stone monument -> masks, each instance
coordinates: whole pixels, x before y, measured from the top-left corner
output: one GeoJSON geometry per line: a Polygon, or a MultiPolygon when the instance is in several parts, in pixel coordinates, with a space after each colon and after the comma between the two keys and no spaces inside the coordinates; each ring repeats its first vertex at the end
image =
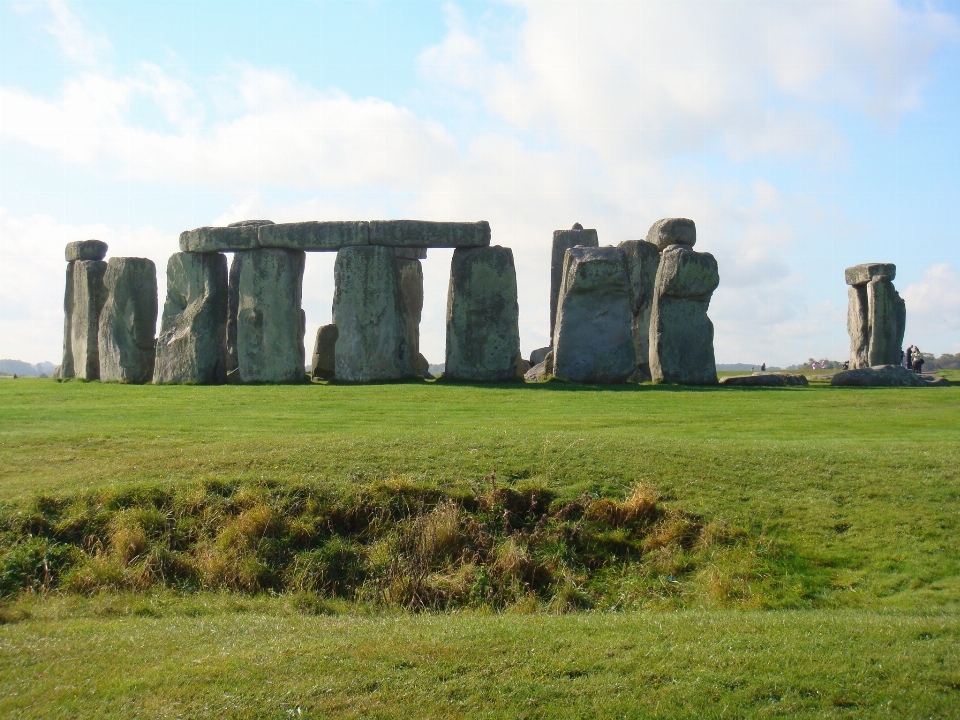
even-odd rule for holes
{"type": "Polygon", "coordinates": [[[858,369],[882,365],[900,365],[902,357],[902,345],[905,328],[906,311],[905,304],[893,285],[896,274],[896,265],[888,263],[873,263],[854,266],[845,270],[845,279],[848,287],[848,315],[847,326],[851,341],[850,369],[858,369]]]}

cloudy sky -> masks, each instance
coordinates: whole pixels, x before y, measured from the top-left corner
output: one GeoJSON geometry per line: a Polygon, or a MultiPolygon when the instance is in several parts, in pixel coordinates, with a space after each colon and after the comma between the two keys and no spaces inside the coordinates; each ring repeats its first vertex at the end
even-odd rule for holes
{"type": "MultiPolygon", "coordinates": [[[[844,267],[863,262],[894,262],[908,310],[907,341],[936,354],[960,350],[960,2],[734,2],[448,2],[367,0],[295,2],[0,2],[0,357],[60,362],[64,243],[96,237],[109,242],[111,255],[150,256],[162,274],[181,230],[251,218],[276,220],[409,218],[490,221],[494,243],[513,247],[519,276],[523,352],[547,344],[551,231],[578,223],[598,229],[601,245],[639,237],[661,216],[689,216],[698,223],[698,248],[717,256],[722,281],[711,306],[718,361],[788,365],[812,357],[846,358],[844,267]]],[[[445,296],[451,251],[431,251],[424,263],[426,294],[421,347],[431,363],[443,360],[445,296]]],[[[331,316],[333,255],[309,254],[303,291],[309,336],[331,316]]]]}

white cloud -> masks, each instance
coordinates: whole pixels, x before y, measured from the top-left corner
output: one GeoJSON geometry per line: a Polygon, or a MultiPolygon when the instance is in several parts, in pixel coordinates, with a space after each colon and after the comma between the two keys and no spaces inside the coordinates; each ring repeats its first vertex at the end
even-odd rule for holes
{"type": "Polygon", "coordinates": [[[953,353],[960,352],[960,275],[948,262],[930,266],[918,282],[910,285],[901,292],[907,306],[907,344],[916,344],[924,351],[939,354],[946,352],[953,353]]]}
{"type": "Polygon", "coordinates": [[[65,56],[72,61],[85,65],[92,65],[97,63],[101,56],[111,48],[111,44],[105,36],[90,31],[68,7],[62,0],[50,0],[47,4],[52,18],[45,28],[56,37],[65,56]]]}

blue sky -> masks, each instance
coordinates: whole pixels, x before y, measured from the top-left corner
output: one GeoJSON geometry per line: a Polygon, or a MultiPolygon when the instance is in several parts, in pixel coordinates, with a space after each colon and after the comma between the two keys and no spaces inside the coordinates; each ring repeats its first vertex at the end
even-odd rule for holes
{"type": "MultiPolygon", "coordinates": [[[[698,223],[698,249],[716,254],[722,279],[712,305],[718,361],[780,364],[847,355],[843,267],[862,262],[894,262],[908,309],[907,341],[938,354],[960,349],[960,3],[832,2],[328,2],[0,2],[0,356],[35,362],[60,358],[64,243],[94,236],[109,242],[112,255],[150,256],[161,275],[183,229],[256,217],[275,220],[410,217],[491,221],[494,242],[514,248],[519,275],[523,352],[546,344],[551,231],[578,223],[597,228],[602,245],[642,236],[657,217],[687,215],[698,223]]],[[[448,251],[432,251],[424,265],[426,294],[421,344],[431,362],[442,362],[448,251]]],[[[310,255],[303,292],[309,335],[330,316],[333,256],[310,255]]]]}

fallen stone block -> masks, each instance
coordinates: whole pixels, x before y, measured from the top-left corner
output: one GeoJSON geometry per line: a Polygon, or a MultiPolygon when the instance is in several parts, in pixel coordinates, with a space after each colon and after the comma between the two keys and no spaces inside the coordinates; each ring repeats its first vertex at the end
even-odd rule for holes
{"type": "Polygon", "coordinates": [[[923,383],[915,373],[899,365],[890,364],[872,367],[855,369],[837,372],[831,379],[831,386],[884,387],[911,387],[918,386],[923,383]]]}
{"type": "Polygon", "coordinates": [[[156,359],[153,377],[153,383],[194,384],[220,384],[226,381],[226,337],[228,275],[226,257],[219,253],[175,253],[169,258],[166,271],[167,283],[166,297],[161,318],[161,326],[156,345],[156,359]]]}
{"type": "Polygon", "coordinates": [[[65,257],[67,262],[71,262],[79,260],[92,260],[99,261],[105,258],[108,248],[107,243],[98,240],[92,239],[91,240],[75,241],[67,244],[65,250],[65,257]]]}
{"type": "Polygon", "coordinates": [[[779,387],[790,386],[801,386],[805,387],[809,384],[806,377],[800,374],[772,373],[763,372],[750,375],[732,376],[725,377],[720,379],[720,384],[727,386],[779,387]]]}
{"type": "Polygon", "coordinates": [[[636,370],[636,355],[631,327],[631,290],[623,253],[616,247],[593,248],[573,247],[566,251],[553,343],[554,375],[558,378],[584,383],[625,383],[636,370]]]}
{"type": "Polygon", "coordinates": [[[524,375],[525,382],[543,382],[549,379],[553,374],[553,354],[550,350],[541,362],[531,367],[524,375]]]}
{"type": "Polygon", "coordinates": [[[156,326],[158,310],[156,267],[152,260],[146,258],[126,257],[109,259],[103,281],[106,295],[100,318],[99,336],[100,376],[101,381],[139,384],[151,382],[154,372],[156,348],[156,326]]]}
{"type": "Polygon", "coordinates": [[[202,227],[182,232],[179,239],[180,250],[186,252],[218,252],[251,250],[259,248],[259,228],[274,224],[268,220],[249,220],[231,224],[225,227],[202,227]]]}
{"type": "Polygon", "coordinates": [[[716,261],[711,254],[695,252],[687,245],[673,244],[662,253],[657,275],[650,325],[650,366],[652,379],[657,382],[704,385],[716,385],[717,381],[713,342],[714,329],[707,312],[712,294],[720,282],[716,261]]]}
{"type": "Polygon", "coordinates": [[[521,358],[518,318],[517,282],[512,250],[502,246],[471,249],[457,249],[453,255],[448,293],[446,324],[446,355],[444,377],[459,380],[486,382],[518,379],[518,363],[521,358]]]}
{"type": "Polygon", "coordinates": [[[556,315],[563,273],[566,250],[577,246],[598,248],[598,237],[596,229],[584,229],[580,223],[575,223],[570,230],[557,230],[553,233],[551,257],[550,333],[551,341],[554,335],[556,315]]]}
{"type": "Polygon", "coordinates": [[[335,378],[335,369],[336,345],[339,333],[336,325],[331,323],[320,327],[317,333],[312,356],[311,369],[311,375],[315,379],[329,380],[335,378]]]}
{"type": "Polygon", "coordinates": [[[376,245],[345,247],[338,252],[334,270],[335,288],[333,307],[333,320],[338,330],[335,363],[335,376],[338,381],[361,382],[400,380],[416,376],[414,344],[404,304],[398,262],[393,248],[376,245]]]}
{"type": "Polygon", "coordinates": [[[236,253],[231,268],[228,308],[233,293],[236,304],[235,329],[235,355],[239,382],[280,384],[304,382],[304,318],[301,303],[305,255],[303,251],[275,248],[264,248],[236,253]]]}
{"type": "Polygon", "coordinates": [[[259,228],[258,242],[260,247],[271,247],[293,249],[307,251],[336,251],[343,247],[369,244],[369,223],[365,221],[307,221],[303,222],[264,225],[259,228]]]}
{"type": "Polygon", "coordinates": [[[370,244],[394,247],[453,248],[472,248],[489,246],[491,235],[490,226],[486,221],[472,222],[441,222],[410,220],[370,221],[370,244]]]}
{"type": "Polygon", "coordinates": [[[678,244],[693,247],[696,243],[696,227],[694,221],[686,218],[667,218],[656,221],[647,232],[646,241],[656,246],[661,252],[669,246],[678,244]]]}

